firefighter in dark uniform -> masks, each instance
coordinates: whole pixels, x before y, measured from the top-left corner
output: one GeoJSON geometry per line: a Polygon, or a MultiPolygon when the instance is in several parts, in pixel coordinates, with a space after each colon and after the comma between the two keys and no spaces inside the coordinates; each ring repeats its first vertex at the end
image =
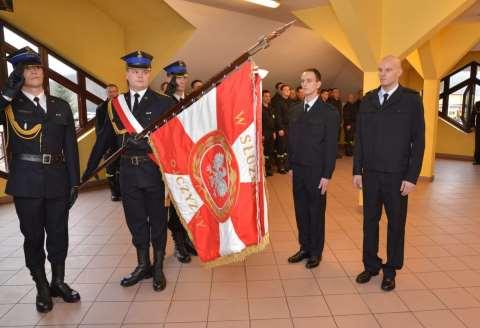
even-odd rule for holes
{"type": "Polygon", "coordinates": [[[354,135],[356,115],[358,110],[358,103],[356,102],[353,94],[349,94],[347,97],[347,101],[343,108],[343,125],[344,131],[345,153],[346,156],[352,156],[353,154],[354,135]]]}
{"type": "Polygon", "coordinates": [[[400,86],[398,82],[402,72],[400,59],[393,56],[386,56],[379,65],[380,87],[367,93],[363,99],[357,116],[353,170],[353,184],[363,190],[363,257],[364,271],[357,276],[356,282],[361,284],[366,283],[383,269],[383,276],[381,287],[384,291],[394,290],[396,270],[402,269],[404,258],[404,248],[405,228],[407,212],[408,194],[414,190],[421,170],[425,144],[425,127],[422,100],[417,92],[400,86]],[[387,238],[387,258],[385,263],[378,257],[379,225],[383,205],[385,209],[388,221],[387,238]]]}
{"type": "Polygon", "coordinates": [[[475,103],[471,118],[473,124],[472,124],[475,128],[475,145],[474,160],[473,165],[480,165],[480,101],[475,103]]]}
{"type": "MultiPolygon", "coordinates": [[[[132,235],[132,242],[136,249],[138,264],[131,274],[121,279],[121,285],[125,287],[131,286],[146,278],[153,277],[153,289],[158,292],[166,287],[166,279],[163,272],[163,263],[165,254],[166,240],[167,212],[164,204],[165,188],[159,168],[152,158],[152,151],[146,138],[137,141],[132,134],[128,133],[110,103],[108,111],[109,117],[97,138],[93,148],[85,171],[82,177],[82,181],[88,179],[106,152],[114,144],[127,147],[120,160],[120,183],[122,195],[122,202],[128,227],[132,235]],[[152,244],[154,253],[154,262],[152,267],[150,259],[150,244],[152,244]]],[[[144,129],[175,104],[172,99],[166,96],[158,94],[148,87],[150,76],[152,56],[142,51],[137,51],[122,57],[127,66],[126,75],[129,86],[129,91],[118,96],[123,98],[137,121],[144,129]]]]}
{"type": "MultiPolygon", "coordinates": [[[[106,89],[107,93],[107,99],[98,106],[96,110],[95,125],[95,131],[97,136],[98,136],[105,123],[105,120],[108,119],[108,113],[107,113],[109,101],[118,96],[118,87],[114,84],[109,84],[106,89]]],[[[110,189],[111,193],[111,201],[121,201],[121,193],[120,189],[119,176],[120,160],[119,158],[106,167],[106,174],[110,189]]],[[[114,145],[106,152],[105,158],[109,157],[119,148],[114,145]]]]}
{"type": "MultiPolygon", "coordinates": [[[[170,229],[175,246],[175,255],[179,262],[183,263],[187,263],[191,261],[191,255],[196,256],[197,254],[194,246],[189,237],[187,232],[183,226],[177,213],[171,201],[168,210],[169,217],[168,222],[168,228],[170,229]]],[[[185,93],[188,75],[185,62],[181,61],[177,61],[164,67],[164,69],[167,75],[168,83],[167,88],[165,93],[172,98],[175,103],[177,103],[185,98],[185,93]]]]}
{"type": "Polygon", "coordinates": [[[277,157],[277,169],[280,174],[286,174],[288,170],[288,155],[287,151],[288,143],[287,137],[288,133],[289,119],[289,106],[290,86],[286,84],[280,85],[280,96],[275,99],[274,102],[272,98],[272,105],[277,120],[276,143],[275,142],[277,157]]]}
{"type": "Polygon", "coordinates": [[[64,282],[65,264],[68,248],[68,220],[69,210],[77,199],[79,180],[79,160],[74,121],[71,109],[68,103],[61,99],[45,94],[43,88],[44,74],[39,55],[29,48],[25,47],[11,54],[7,59],[14,67],[14,71],[10,75],[0,98],[0,108],[4,114],[2,123],[6,125],[9,155],[9,177],[6,188],[6,193],[12,196],[20,223],[20,229],[24,237],[24,249],[26,264],[35,282],[37,291],[36,306],[38,312],[48,312],[53,308],[52,297],[62,297],[64,301],[72,303],[80,300],[80,294],[73,290],[64,282]],[[52,279],[49,286],[44,267],[46,258],[44,247],[45,233],[47,256],[52,268],[52,279]]]}
{"type": "Polygon", "coordinates": [[[275,129],[275,114],[271,105],[271,93],[267,90],[262,90],[262,124],[263,144],[264,148],[265,170],[267,176],[273,176],[272,162],[276,136],[275,129]]]}

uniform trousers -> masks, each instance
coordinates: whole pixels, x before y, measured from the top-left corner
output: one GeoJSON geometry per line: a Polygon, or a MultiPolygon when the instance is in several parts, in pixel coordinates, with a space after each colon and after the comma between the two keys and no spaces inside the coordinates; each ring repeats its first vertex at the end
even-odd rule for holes
{"type": "Polygon", "coordinates": [[[403,173],[391,173],[371,171],[366,171],[363,175],[363,212],[364,216],[363,229],[364,234],[363,245],[363,262],[366,270],[372,272],[377,272],[383,268],[384,275],[391,278],[395,277],[395,271],[402,268],[404,260],[404,248],[405,230],[408,196],[402,196],[400,191],[401,185],[404,175],[403,173]],[[387,226],[387,258],[386,263],[382,265],[382,259],[378,257],[379,239],[379,223],[384,205],[388,221],[387,226]]]}
{"type": "Polygon", "coordinates": [[[301,249],[308,252],[310,256],[321,256],[323,251],[325,238],[325,220],[326,198],[326,193],[322,195],[321,191],[318,187],[321,179],[321,171],[318,167],[292,164],[293,180],[293,190],[294,204],[298,233],[299,242],[301,249]]]}
{"type": "Polygon", "coordinates": [[[46,247],[49,262],[53,264],[64,264],[68,250],[68,197],[46,198],[34,198],[18,197],[14,196],[14,203],[20,223],[20,229],[24,237],[24,250],[26,265],[30,270],[44,268],[46,257],[44,247],[46,233],[46,247]]]}

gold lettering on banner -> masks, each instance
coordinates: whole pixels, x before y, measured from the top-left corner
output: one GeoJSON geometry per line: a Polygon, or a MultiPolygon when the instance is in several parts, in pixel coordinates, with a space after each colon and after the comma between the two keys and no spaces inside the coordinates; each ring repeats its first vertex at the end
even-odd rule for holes
{"type": "Polygon", "coordinates": [[[240,142],[242,145],[242,150],[246,160],[248,167],[249,174],[252,182],[257,182],[257,177],[256,158],[255,147],[252,139],[252,135],[247,134],[243,136],[240,136],[240,142]]]}
{"type": "Polygon", "coordinates": [[[176,178],[176,182],[178,187],[182,194],[187,204],[192,211],[195,212],[199,209],[199,205],[196,200],[189,186],[184,177],[180,176],[176,178]]]}
{"type": "Polygon", "coordinates": [[[236,124],[239,125],[244,125],[246,124],[244,116],[244,112],[242,111],[238,113],[234,118],[236,124]]]}

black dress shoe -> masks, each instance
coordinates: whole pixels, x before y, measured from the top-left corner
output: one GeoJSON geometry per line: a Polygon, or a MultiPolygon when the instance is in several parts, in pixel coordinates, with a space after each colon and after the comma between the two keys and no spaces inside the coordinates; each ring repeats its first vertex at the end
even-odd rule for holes
{"type": "Polygon", "coordinates": [[[120,196],[116,196],[112,195],[111,197],[111,201],[116,202],[121,201],[121,197],[120,196]]]}
{"type": "Polygon", "coordinates": [[[384,277],[382,280],[381,287],[382,290],[387,291],[393,291],[391,290],[395,289],[395,278],[384,277]]]}
{"type": "Polygon", "coordinates": [[[50,285],[51,297],[61,297],[65,302],[70,303],[74,303],[80,301],[80,294],[76,291],[71,288],[68,284],[64,282],[65,270],[65,264],[52,264],[52,280],[50,285]]]}
{"type": "Polygon", "coordinates": [[[52,297],[61,297],[65,302],[70,303],[74,303],[80,301],[80,294],[76,291],[71,288],[68,284],[62,281],[52,281],[51,287],[50,288],[52,297]]]}
{"type": "Polygon", "coordinates": [[[134,271],[122,279],[120,283],[122,287],[127,287],[132,286],[144,279],[152,278],[152,272],[150,259],[149,254],[149,248],[137,248],[137,260],[138,264],[134,271]]]}
{"type": "Polygon", "coordinates": [[[166,282],[167,284],[166,278],[163,272],[163,268],[164,254],[163,250],[158,250],[154,248],[154,264],[152,268],[153,282],[153,290],[156,291],[161,291],[165,289],[166,287],[166,282]]]}
{"type": "Polygon", "coordinates": [[[480,165],[480,162],[473,162],[472,165],[480,165]]]}
{"type": "Polygon", "coordinates": [[[288,262],[291,263],[296,263],[300,262],[305,259],[309,258],[309,255],[307,251],[300,249],[299,251],[290,257],[288,258],[288,262]]]}
{"type": "Polygon", "coordinates": [[[317,267],[319,264],[321,260],[321,256],[312,256],[310,257],[309,257],[305,266],[307,269],[311,269],[317,267]]]}
{"type": "Polygon", "coordinates": [[[356,282],[360,284],[363,284],[369,282],[372,277],[378,275],[378,272],[371,272],[366,270],[362,272],[356,277],[356,282]]]}
{"type": "Polygon", "coordinates": [[[36,308],[38,312],[42,313],[46,313],[52,310],[53,304],[49,284],[45,272],[44,268],[40,268],[38,269],[32,269],[31,274],[35,282],[37,291],[36,300],[36,308]]]}

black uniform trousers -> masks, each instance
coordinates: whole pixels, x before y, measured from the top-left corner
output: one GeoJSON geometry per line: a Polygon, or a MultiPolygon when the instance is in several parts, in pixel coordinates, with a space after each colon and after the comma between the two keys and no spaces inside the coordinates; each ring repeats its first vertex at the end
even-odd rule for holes
{"type": "Polygon", "coordinates": [[[124,209],[127,225],[132,235],[132,242],[136,248],[148,248],[152,244],[155,249],[165,251],[166,243],[166,234],[167,222],[166,209],[164,205],[165,189],[158,167],[151,161],[141,163],[137,166],[133,165],[127,161],[122,159],[120,173],[120,182],[122,194],[122,202],[124,209]]]}
{"type": "Polygon", "coordinates": [[[383,272],[386,277],[395,277],[395,270],[402,269],[404,258],[404,244],[408,197],[401,195],[400,189],[402,181],[404,178],[404,173],[392,173],[369,171],[365,171],[362,179],[363,187],[363,209],[364,217],[363,230],[364,234],[363,249],[363,262],[366,270],[372,272],[377,272],[383,268],[383,272]],[[387,259],[386,263],[382,265],[382,259],[378,257],[379,241],[379,223],[384,205],[388,220],[387,231],[387,259]]]}
{"type": "Polygon", "coordinates": [[[264,144],[263,142],[264,150],[264,156],[271,159],[274,153],[275,141],[275,140],[273,137],[273,131],[267,131],[269,130],[265,131],[264,132],[264,144]]]}
{"type": "Polygon", "coordinates": [[[46,247],[49,262],[53,264],[64,264],[68,250],[68,197],[46,198],[36,198],[16,197],[15,195],[14,200],[15,207],[20,223],[20,229],[24,237],[24,250],[26,265],[31,271],[40,268],[44,268],[46,257],[44,247],[46,232],[46,247]]]}
{"type": "Polygon", "coordinates": [[[307,251],[310,256],[321,256],[323,251],[325,238],[325,220],[326,198],[326,193],[322,195],[321,191],[318,187],[321,179],[320,169],[316,167],[296,164],[292,164],[293,180],[293,192],[295,212],[299,237],[298,237],[301,249],[307,251]]]}

